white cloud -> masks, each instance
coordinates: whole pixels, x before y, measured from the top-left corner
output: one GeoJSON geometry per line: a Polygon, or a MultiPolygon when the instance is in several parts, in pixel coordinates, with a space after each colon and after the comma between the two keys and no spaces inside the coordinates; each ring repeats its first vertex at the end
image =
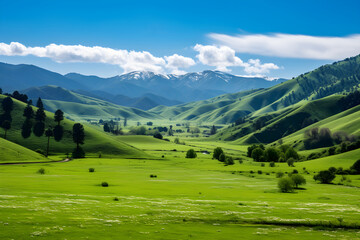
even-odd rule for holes
{"type": "Polygon", "coordinates": [[[229,47],[225,46],[221,46],[219,47],[211,45],[202,45],[198,44],[193,48],[200,53],[196,56],[201,63],[205,65],[212,66],[216,67],[217,70],[230,72],[230,70],[226,67],[243,67],[245,72],[249,74],[260,74],[269,73],[269,70],[275,70],[280,68],[273,63],[269,63],[261,64],[260,59],[251,59],[247,62],[243,62],[240,58],[235,55],[235,51],[229,47]]]}
{"type": "Polygon", "coordinates": [[[240,53],[245,53],[256,54],[266,56],[281,57],[296,58],[330,60],[339,60],[356,55],[360,53],[360,34],[343,37],[322,37],[303,35],[279,34],[265,35],[261,34],[241,35],[232,36],[223,34],[217,34],[209,34],[209,36],[220,44],[228,46],[240,53]]]}
{"type": "Polygon", "coordinates": [[[194,60],[191,58],[186,57],[178,55],[179,54],[175,54],[171,56],[165,56],[165,60],[167,61],[166,67],[171,70],[173,74],[177,74],[179,75],[184,74],[187,72],[178,69],[181,68],[188,68],[195,65],[196,64],[194,60]]]}
{"type": "Polygon", "coordinates": [[[195,64],[193,59],[180,56],[176,54],[168,57],[156,57],[146,51],[136,52],[138,51],[118,50],[96,46],[90,47],[79,45],[63,45],[51,44],[44,47],[27,47],[20,43],[16,42],[9,43],[11,44],[0,43],[0,55],[15,56],[22,56],[31,55],[39,57],[46,57],[58,62],[85,62],[102,63],[118,65],[126,72],[137,71],[151,71],[159,73],[163,73],[167,67],[173,70],[174,72],[179,71],[178,68],[186,68],[195,64]]]}
{"type": "Polygon", "coordinates": [[[237,66],[241,66],[243,65],[243,61],[239,58],[235,56],[235,51],[232,49],[226,46],[220,46],[220,47],[209,45],[205,45],[197,44],[194,48],[194,50],[199,52],[200,53],[196,56],[201,63],[205,65],[212,66],[216,67],[217,70],[222,71],[228,72],[230,71],[227,67],[237,66]]]}

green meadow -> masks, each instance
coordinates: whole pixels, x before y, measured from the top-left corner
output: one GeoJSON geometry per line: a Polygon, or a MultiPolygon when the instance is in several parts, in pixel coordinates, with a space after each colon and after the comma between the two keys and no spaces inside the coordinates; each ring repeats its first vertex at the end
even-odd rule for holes
{"type": "Polygon", "coordinates": [[[360,203],[358,197],[360,193],[360,181],[358,176],[352,176],[351,181],[339,186],[340,177],[334,180],[334,184],[318,184],[312,178],[314,170],[327,169],[329,165],[348,167],[354,162],[354,155],[360,155],[358,150],[339,155],[303,162],[296,163],[294,168],[278,162],[275,167],[263,166],[245,157],[245,147],[229,144],[194,140],[182,145],[157,139],[147,136],[120,136],[119,139],[143,151],[152,158],[137,159],[117,158],[93,158],[77,159],[67,162],[8,165],[0,166],[0,239],[232,239],[303,239],[309,237],[317,239],[360,239],[360,203]],[[290,172],[297,169],[301,174],[304,168],[311,174],[303,174],[308,182],[303,188],[292,193],[280,193],[277,188],[276,171],[290,172]],[[211,154],[202,154],[205,149],[212,149],[219,144],[234,157],[241,156],[244,160],[241,165],[237,160],[233,166],[225,166],[212,158],[211,154]],[[196,149],[198,157],[194,159],[185,159],[185,151],[190,148],[196,149]],[[45,168],[45,174],[36,173],[41,168],[45,168]],[[110,186],[102,187],[101,182],[107,182],[110,186]],[[94,168],[95,172],[89,172],[89,168],[94,168]],[[156,179],[149,176],[156,175],[156,179]]]}

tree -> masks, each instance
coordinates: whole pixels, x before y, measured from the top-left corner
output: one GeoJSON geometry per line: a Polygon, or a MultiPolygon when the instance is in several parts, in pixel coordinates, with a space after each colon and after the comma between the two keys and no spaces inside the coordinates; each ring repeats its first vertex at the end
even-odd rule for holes
{"type": "Polygon", "coordinates": [[[35,136],[40,137],[44,134],[45,128],[45,124],[46,123],[42,122],[39,121],[35,123],[33,130],[35,136]]]}
{"type": "Polygon", "coordinates": [[[210,134],[212,135],[216,134],[217,130],[214,124],[211,129],[210,134]]]}
{"type": "Polygon", "coordinates": [[[43,108],[38,108],[35,115],[35,119],[36,121],[41,122],[45,121],[46,117],[46,116],[45,112],[43,108]]]}
{"type": "Polygon", "coordinates": [[[44,108],[41,98],[39,97],[37,101],[36,107],[43,109],[44,108]]]}
{"type": "Polygon", "coordinates": [[[226,156],[225,159],[225,164],[228,165],[233,165],[234,163],[234,161],[232,157],[230,156],[226,156]]]}
{"type": "Polygon", "coordinates": [[[64,129],[63,131],[63,126],[59,125],[56,125],[54,128],[53,132],[55,141],[59,142],[63,137],[64,129]]]}
{"type": "Polygon", "coordinates": [[[110,128],[108,123],[105,123],[103,127],[104,132],[110,132],[110,128]]]}
{"type": "Polygon", "coordinates": [[[26,138],[30,137],[32,128],[32,123],[30,119],[26,119],[22,126],[22,132],[21,130],[22,137],[26,139],[26,138]]]}
{"type": "Polygon", "coordinates": [[[251,156],[254,160],[255,161],[259,162],[261,159],[262,157],[263,159],[264,151],[259,147],[256,148],[252,151],[251,156]]]}
{"type": "Polygon", "coordinates": [[[11,127],[11,122],[9,120],[5,120],[5,122],[4,120],[1,127],[5,130],[4,139],[8,138],[7,137],[7,132],[11,127]]]}
{"type": "Polygon", "coordinates": [[[285,158],[287,161],[290,157],[291,158],[298,160],[299,158],[299,156],[295,149],[294,149],[291,147],[290,147],[286,150],[285,154],[285,158]]]}
{"type": "Polygon", "coordinates": [[[30,119],[34,117],[34,112],[32,107],[28,104],[25,108],[24,111],[23,115],[26,119],[30,119]]]}
{"type": "Polygon", "coordinates": [[[323,171],[321,171],[316,175],[313,177],[315,181],[319,181],[324,184],[328,184],[332,182],[332,181],[336,176],[335,174],[327,170],[323,171]]]}
{"type": "Polygon", "coordinates": [[[13,109],[13,101],[11,97],[7,97],[3,99],[2,104],[3,111],[8,114],[10,114],[10,113],[13,109]]]}
{"type": "Polygon", "coordinates": [[[127,125],[127,118],[125,116],[124,120],[124,124],[123,124],[125,128],[127,125]]]}
{"type": "Polygon", "coordinates": [[[60,123],[64,118],[64,112],[63,114],[62,110],[58,109],[59,110],[56,110],[54,117],[54,121],[58,123],[59,126],[60,124],[60,123]]]}
{"type": "Polygon", "coordinates": [[[0,94],[3,94],[3,91],[0,87],[0,94]]]}
{"type": "Polygon", "coordinates": [[[196,158],[197,156],[197,155],[194,149],[189,149],[186,154],[186,158],[196,158]]]}
{"type": "Polygon", "coordinates": [[[270,147],[266,149],[264,153],[265,159],[266,161],[271,162],[277,162],[279,158],[279,154],[277,150],[275,148],[271,147],[270,147]]]}
{"type": "Polygon", "coordinates": [[[46,157],[48,157],[50,142],[50,137],[54,136],[53,135],[53,130],[50,128],[48,128],[45,132],[45,136],[48,138],[47,145],[46,157]]]}
{"type": "Polygon", "coordinates": [[[302,175],[298,174],[293,174],[292,173],[291,178],[293,181],[295,185],[295,188],[298,188],[299,185],[303,185],[306,184],[306,180],[302,175]]]}
{"type": "Polygon", "coordinates": [[[216,149],[215,147],[213,154],[213,158],[219,160],[220,155],[223,154],[223,151],[221,147],[217,147],[216,149]]]}
{"type": "Polygon", "coordinates": [[[280,191],[284,193],[293,192],[294,187],[294,183],[292,179],[289,177],[283,177],[279,179],[278,183],[278,187],[280,190],[280,191]]]}
{"type": "Polygon", "coordinates": [[[173,136],[173,128],[172,130],[173,126],[171,124],[168,132],[169,136],[173,136]]]}
{"type": "Polygon", "coordinates": [[[79,123],[75,123],[73,126],[73,140],[75,144],[76,142],[76,147],[77,151],[79,148],[80,143],[81,145],[84,144],[85,136],[84,129],[83,125],[79,123]]]}
{"type": "Polygon", "coordinates": [[[355,173],[359,174],[360,172],[360,159],[358,160],[349,168],[355,171],[355,173]]]}

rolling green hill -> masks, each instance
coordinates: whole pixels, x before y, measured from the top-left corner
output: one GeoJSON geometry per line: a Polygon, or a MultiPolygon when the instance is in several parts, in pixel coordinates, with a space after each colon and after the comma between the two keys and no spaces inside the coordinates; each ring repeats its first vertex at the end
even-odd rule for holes
{"type": "Polygon", "coordinates": [[[178,120],[188,120],[220,124],[228,124],[245,115],[258,116],[280,110],[298,103],[304,104],[309,101],[323,98],[324,97],[349,91],[358,88],[360,83],[360,55],[324,66],[315,70],[269,88],[232,94],[227,94],[204,101],[193,102],[172,107],[166,107],[162,106],[149,110],[166,118],[178,120]]]}
{"type": "Polygon", "coordinates": [[[27,95],[35,102],[39,96],[43,99],[45,109],[54,113],[58,109],[62,109],[66,116],[74,120],[79,121],[90,119],[94,120],[116,118],[127,118],[135,121],[147,119],[157,119],[162,118],[157,115],[143,111],[139,109],[122,106],[108,102],[107,101],[84,95],[56,86],[45,86],[41,87],[34,87],[21,92],[27,95]]]}
{"type": "MultiPolygon", "coordinates": [[[[82,146],[84,150],[88,155],[97,156],[100,152],[106,156],[120,156],[126,158],[137,158],[148,157],[150,156],[137,149],[127,144],[113,136],[95,128],[90,125],[84,124],[85,132],[85,144],[82,146]]],[[[36,150],[38,149],[45,150],[47,141],[46,136],[38,137],[34,136],[33,134],[27,139],[22,138],[21,133],[21,127],[24,121],[23,112],[25,104],[14,99],[14,109],[11,114],[13,119],[12,124],[12,128],[8,131],[7,138],[10,141],[18,144],[32,150],[36,150]]],[[[75,146],[72,139],[72,127],[74,123],[73,121],[66,119],[61,123],[64,128],[64,137],[59,143],[52,139],[50,145],[50,154],[62,154],[71,153],[75,146]]],[[[53,118],[54,114],[46,111],[47,118],[45,123],[46,127],[55,125],[53,118]]],[[[0,95],[0,104],[5,97],[4,95],[0,95]]],[[[2,114],[2,109],[0,109],[0,114],[2,114]]],[[[3,134],[3,129],[1,129],[1,134],[3,134]]]]}
{"type": "Polygon", "coordinates": [[[26,148],[22,146],[6,140],[2,138],[0,138],[0,163],[7,162],[33,162],[48,161],[50,160],[46,158],[42,155],[26,148]]]}

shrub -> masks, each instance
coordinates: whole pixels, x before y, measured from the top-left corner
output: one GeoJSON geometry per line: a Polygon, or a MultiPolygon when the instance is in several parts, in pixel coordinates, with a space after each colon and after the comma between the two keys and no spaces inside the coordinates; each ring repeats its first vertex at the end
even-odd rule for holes
{"type": "Polygon", "coordinates": [[[163,139],[162,133],[161,135],[158,131],[157,133],[154,134],[153,137],[159,139],[163,139]]]}
{"type": "Polygon", "coordinates": [[[338,170],[334,167],[330,167],[328,170],[332,173],[335,174],[337,171],[338,170]]]}
{"type": "Polygon", "coordinates": [[[197,156],[197,155],[194,149],[189,149],[186,154],[186,158],[196,158],[197,156]]]}
{"type": "Polygon", "coordinates": [[[226,157],[224,153],[222,153],[221,155],[220,153],[219,160],[221,162],[225,162],[226,157]]]}
{"type": "Polygon", "coordinates": [[[299,159],[299,155],[298,154],[294,149],[290,147],[290,148],[287,149],[285,153],[285,159],[287,160],[291,158],[296,159],[296,160],[299,159]]]}
{"type": "Polygon", "coordinates": [[[258,170],[258,174],[262,174],[262,171],[260,170],[258,170]]]}
{"type": "Polygon", "coordinates": [[[227,156],[225,159],[225,164],[228,165],[234,165],[234,161],[232,157],[231,156],[227,156]]]}
{"type": "Polygon", "coordinates": [[[218,159],[219,160],[220,155],[224,153],[221,147],[218,147],[214,149],[213,156],[214,159],[218,159]]]}
{"type": "Polygon", "coordinates": [[[157,175],[151,174],[150,173],[150,178],[157,178],[157,175]]]}
{"type": "Polygon", "coordinates": [[[179,138],[175,138],[174,143],[176,144],[180,144],[180,142],[179,138]]]}
{"type": "Polygon", "coordinates": [[[265,163],[261,163],[261,167],[265,167],[265,163]]]}
{"type": "Polygon", "coordinates": [[[350,169],[355,171],[356,174],[359,174],[360,172],[360,159],[356,161],[350,168],[350,169]]]}
{"type": "Polygon", "coordinates": [[[95,169],[93,168],[89,168],[89,172],[95,172],[95,169]]]}
{"type": "Polygon", "coordinates": [[[120,200],[116,197],[115,196],[113,200],[115,201],[119,201],[120,200]]]}
{"type": "Polygon", "coordinates": [[[103,187],[108,187],[110,185],[106,182],[102,182],[101,185],[103,187]]]}
{"type": "Polygon", "coordinates": [[[271,167],[275,167],[275,162],[270,162],[269,165],[271,167]]]}
{"type": "Polygon", "coordinates": [[[294,167],[294,165],[295,159],[293,158],[289,158],[287,161],[288,166],[293,167],[294,167]]]}
{"type": "Polygon", "coordinates": [[[284,193],[293,192],[294,187],[294,183],[292,179],[289,177],[283,177],[279,179],[278,183],[278,187],[280,190],[280,191],[284,193]]]}
{"type": "Polygon", "coordinates": [[[315,181],[319,181],[324,184],[328,184],[332,182],[332,181],[335,177],[335,174],[327,170],[323,171],[321,171],[316,175],[314,175],[314,179],[315,181]]]}
{"type": "Polygon", "coordinates": [[[40,168],[37,172],[39,174],[43,174],[41,175],[45,174],[45,169],[44,168],[40,168]]]}
{"type": "Polygon", "coordinates": [[[298,188],[299,185],[303,185],[306,184],[306,180],[302,175],[295,173],[297,174],[292,174],[291,178],[293,181],[295,185],[295,188],[298,188]]]}
{"type": "Polygon", "coordinates": [[[85,157],[85,153],[83,149],[80,147],[79,148],[75,148],[73,152],[72,153],[72,158],[83,158],[85,157]]]}
{"type": "Polygon", "coordinates": [[[242,164],[243,162],[243,160],[241,158],[239,161],[239,164],[242,164]]]}
{"type": "Polygon", "coordinates": [[[282,172],[277,172],[276,174],[276,178],[282,178],[284,175],[284,173],[282,172]]]}

